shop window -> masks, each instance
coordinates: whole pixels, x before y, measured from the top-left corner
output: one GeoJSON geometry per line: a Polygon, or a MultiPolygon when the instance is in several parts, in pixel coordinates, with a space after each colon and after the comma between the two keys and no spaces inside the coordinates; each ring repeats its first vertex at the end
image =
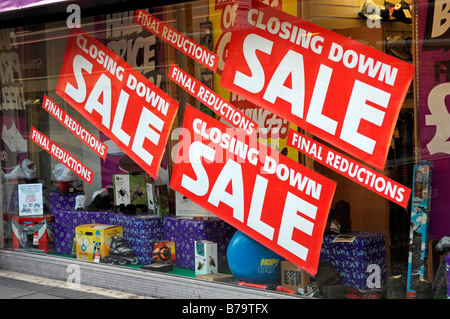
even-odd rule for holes
{"type": "MultiPolygon", "coordinates": [[[[255,10],[244,22],[236,1],[201,0],[192,2],[82,17],[80,30],[64,20],[0,30],[0,91],[3,242],[1,248],[56,255],[66,258],[172,273],[182,271],[183,275],[318,298],[394,298],[391,285],[400,280],[400,297],[413,297],[420,287],[410,283],[411,204],[408,191],[419,191],[414,171],[424,170],[423,180],[428,181],[428,167],[417,167],[419,146],[416,77],[409,65],[416,65],[415,10],[405,1],[394,4],[358,0],[334,1],[261,1],[268,9],[255,10]],[[365,93],[374,117],[336,118],[326,114],[326,108],[348,106],[352,87],[365,93]],[[358,144],[355,139],[371,132],[354,129],[354,122],[381,127],[384,115],[393,125],[381,132],[388,144],[375,158],[359,155],[372,152],[369,138],[358,144]],[[249,23],[254,30],[265,30],[267,38],[259,35],[246,37],[247,51],[238,52],[231,37],[249,23]],[[338,63],[351,70],[365,64],[375,73],[354,78],[348,73],[337,80],[331,77],[338,63]],[[328,64],[317,65],[317,71],[303,61],[309,54],[324,55],[333,40],[335,56],[330,53],[328,64]],[[366,182],[351,180],[352,171],[324,154],[341,154],[355,175],[364,170],[366,182]],[[316,256],[315,266],[300,267],[288,257],[306,256],[313,250],[316,256]],[[399,110],[393,115],[379,106],[393,96],[399,110]],[[286,52],[271,45],[290,40],[299,47],[286,52]],[[283,188],[295,187],[313,200],[308,202],[283,188]],[[338,60],[339,48],[348,38],[353,45],[338,60]],[[291,238],[301,238],[300,231],[313,237],[300,244],[291,238]],[[370,79],[384,83],[375,89],[363,81],[370,79]],[[320,68],[321,81],[328,79],[331,89],[316,80],[320,68]],[[253,167],[270,172],[269,177],[253,171],[253,167]],[[381,92],[394,83],[398,91],[381,92]],[[294,204],[302,207],[304,213],[292,212],[294,204]],[[295,25],[299,18],[307,25],[303,29],[295,25]],[[303,101],[324,107],[318,111],[303,101]],[[205,131],[212,122],[217,130],[205,131]],[[298,147],[288,141],[297,137],[298,147]],[[195,144],[198,133],[204,142],[195,144]],[[262,160],[262,154],[277,163],[262,160]],[[309,34],[307,27],[320,30],[309,34]],[[263,215],[270,206],[274,213],[263,215]],[[304,93],[304,101],[294,94],[304,93]],[[390,68],[389,61],[395,61],[395,68],[390,68]],[[333,104],[325,99],[332,94],[333,104]],[[395,82],[397,72],[402,83],[395,82]]],[[[433,251],[419,257],[430,264],[427,282],[434,277],[433,251]]],[[[423,183],[420,190],[425,193],[430,185],[423,183]]]]}

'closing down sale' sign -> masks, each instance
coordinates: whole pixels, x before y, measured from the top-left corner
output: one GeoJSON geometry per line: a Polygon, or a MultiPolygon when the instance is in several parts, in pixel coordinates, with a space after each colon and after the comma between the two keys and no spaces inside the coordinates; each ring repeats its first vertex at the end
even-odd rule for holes
{"type": "Polygon", "coordinates": [[[170,186],[220,218],[242,231],[262,244],[314,275],[317,271],[323,235],[336,183],[277,152],[272,152],[263,144],[245,133],[238,131],[188,105],[186,109],[170,186]]]}
{"type": "Polygon", "coordinates": [[[227,58],[221,82],[221,86],[287,120],[376,168],[383,169],[397,117],[414,74],[414,70],[412,65],[355,41],[253,0],[239,2],[234,28],[228,50],[227,58]]]}
{"type": "Polygon", "coordinates": [[[74,29],[68,39],[64,60],[57,86],[56,92],[93,124],[106,135],[143,169],[152,176],[156,178],[164,152],[171,126],[178,108],[178,103],[110,50],[85,31],[74,29]]]}

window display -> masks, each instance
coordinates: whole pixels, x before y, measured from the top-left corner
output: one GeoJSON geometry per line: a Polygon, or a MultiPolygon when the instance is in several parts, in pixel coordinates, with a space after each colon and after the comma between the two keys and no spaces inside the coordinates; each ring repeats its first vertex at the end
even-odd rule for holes
{"type": "Polygon", "coordinates": [[[330,299],[447,299],[446,270],[450,225],[443,213],[447,189],[443,176],[448,159],[445,140],[445,61],[432,55],[440,50],[426,42],[437,35],[444,44],[448,41],[441,29],[430,31],[430,7],[439,20],[440,3],[423,0],[394,2],[357,0],[312,2],[297,0],[200,0],[153,7],[134,3],[127,11],[120,9],[83,16],[78,25],[57,18],[37,24],[29,23],[0,30],[0,114],[2,127],[0,145],[2,204],[2,251],[7,250],[117,268],[143,273],[174,274],[239,287],[262,289],[278,297],[330,299]]]}

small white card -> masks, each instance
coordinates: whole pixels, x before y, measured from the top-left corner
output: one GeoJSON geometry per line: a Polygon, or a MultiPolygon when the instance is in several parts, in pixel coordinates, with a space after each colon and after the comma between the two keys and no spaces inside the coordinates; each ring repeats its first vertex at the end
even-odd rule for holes
{"type": "Polygon", "coordinates": [[[43,206],[42,183],[35,183],[31,184],[18,184],[18,196],[19,212],[19,216],[24,216],[43,215],[44,211],[43,206]]]}

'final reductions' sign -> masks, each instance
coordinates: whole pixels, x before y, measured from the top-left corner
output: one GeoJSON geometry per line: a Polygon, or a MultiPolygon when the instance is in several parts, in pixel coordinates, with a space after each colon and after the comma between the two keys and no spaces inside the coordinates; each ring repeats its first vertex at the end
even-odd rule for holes
{"type": "Polygon", "coordinates": [[[86,32],[73,29],[68,40],[63,65],[57,86],[56,92],[113,141],[132,159],[143,169],[156,179],[157,174],[165,148],[171,126],[179,105],[168,95],[106,47],[86,32]]]}
{"type": "Polygon", "coordinates": [[[147,30],[153,33],[166,42],[203,65],[215,72],[219,60],[217,54],[205,48],[188,37],[169,26],[143,10],[137,10],[135,14],[135,22],[143,27],[147,30]]]}
{"type": "Polygon", "coordinates": [[[226,62],[221,82],[223,87],[252,102],[259,105],[297,125],[320,138],[334,145],[379,169],[383,169],[397,117],[414,74],[414,66],[350,39],[314,25],[298,18],[252,0],[240,2],[230,43],[226,62]]]}
{"type": "Polygon", "coordinates": [[[317,271],[323,235],[336,183],[277,152],[272,152],[263,144],[248,135],[238,131],[187,105],[185,112],[178,150],[170,186],[217,216],[250,236],[262,244],[314,275],[317,271]]]}

